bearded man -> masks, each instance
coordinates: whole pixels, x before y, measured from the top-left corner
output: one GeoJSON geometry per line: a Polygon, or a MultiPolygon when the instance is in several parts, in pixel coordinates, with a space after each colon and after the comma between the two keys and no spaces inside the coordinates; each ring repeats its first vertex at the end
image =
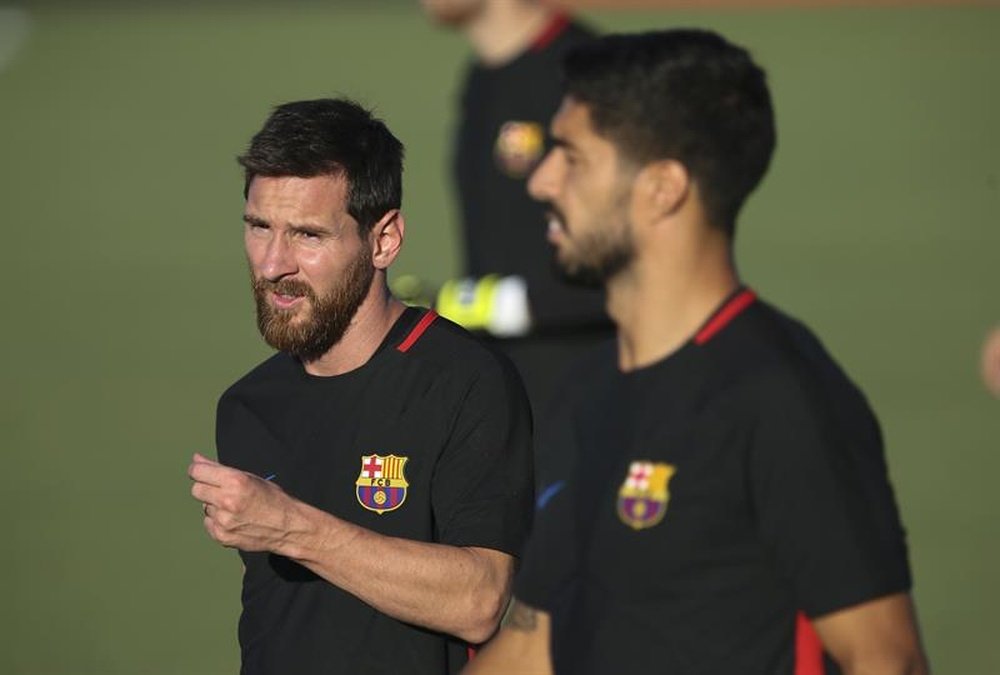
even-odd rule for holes
{"type": "Polygon", "coordinates": [[[552,672],[579,675],[627,673],[778,675],[924,675],[928,670],[917,627],[905,535],[890,483],[878,423],[864,396],[808,328],[757,296],[737,273],[733,244],[738,213],[767,170],[777,137],[766,75],[744,49],[707,30],[674,30],[604,37],[571,51],[565,59],[566,96],[550,127],[555,145],[529,179],[529,191],[550,209],[548,235],[558,263],[572,278],[604,284],[618,337],[576,368],[562,417],[547,420],[539,443],[556,444],[558,456],[570,458],[553,490],[543,495],[515,589],[516,600],[507,626],[470,666],[469,675],[552,672]]]}
{"type": "Polygon", "coordinates": [[[193,496],[203,504],[204,526],[214,541],[239,550],[245,567],[239,633],[244,673],[451,673],[467,661],[468,645],[483,642],[494,632],[508,600],[515,558],[529,525],[532,503],[529,407],[514,367],[433,311],[405,307],[387,290],[386,273],[402,247],[405,227],[400,207],[403,146],[378,119],[352,101],[330,99],[289,103],[276,108],[239,161],[245,170],[244,238],[261,335],[277,352],[223,393],[216,416],[219,463],[197,454],[189,467],[193,496]]]}

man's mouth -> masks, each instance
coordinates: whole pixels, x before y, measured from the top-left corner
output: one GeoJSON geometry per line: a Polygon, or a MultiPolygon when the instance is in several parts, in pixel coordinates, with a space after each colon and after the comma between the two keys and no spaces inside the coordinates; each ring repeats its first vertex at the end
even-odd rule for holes
{"type": "Polygon", "coordinates": [[[549,212],[547,222],[547,238],[550,242],[554,242],[556,238],[565,236],[567,232],[564,220],[555,212],[549,212]]]}
{"type": "Polygon", "coordinates": [[[288,309],[297,305],[300,301],[304,299],[303,295],[291,293],[281,293],[273,290],[271,294],[272,303],[279,309],[288,309]]]}

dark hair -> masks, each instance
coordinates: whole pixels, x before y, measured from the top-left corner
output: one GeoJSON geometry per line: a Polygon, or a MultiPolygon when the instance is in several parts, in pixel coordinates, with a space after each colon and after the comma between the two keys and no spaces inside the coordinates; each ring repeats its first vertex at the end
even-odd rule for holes
{"type": "Polygon", "coordinates": [[[688,29],[661,31],[629,35],[610,35],[584,44],[569,52],[564,62],[567,95],[588,107],[595,130],[616,145],[623,158],[640,166],[655,160],[671,158],[683,163],[698,186],[710,221],[732,235],[737,215],[746,198],[765,174],[776,142],[772,106],[764,71],[753,62],[748,52],[710,31],[688,29]]]}
{"type": "Polygon", "coordinates": [[[358,223],[363,235],[388,211],[401,206],[403,146],[380,119],[357,103],[344,99],[321,99],[286,103],[275,108],[260,131],[252,138],[249,149],[236,160],[245,168],[244,197],[254,176],[293,176],[307,178],[323,175],[345,174],[348,190],[347,211],[358,223]]]}

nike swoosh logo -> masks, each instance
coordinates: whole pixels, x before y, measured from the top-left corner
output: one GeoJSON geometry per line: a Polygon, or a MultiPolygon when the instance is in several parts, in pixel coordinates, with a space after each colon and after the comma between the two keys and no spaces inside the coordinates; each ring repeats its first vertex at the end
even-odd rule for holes
{"type": "Polygon", "coordinates": [[[550,500],[564,488],[565,484],[565,480],[560,480],[544,488],[541,493],[537,498],[536,503],[536,510],[542,510],[550,500]]]}

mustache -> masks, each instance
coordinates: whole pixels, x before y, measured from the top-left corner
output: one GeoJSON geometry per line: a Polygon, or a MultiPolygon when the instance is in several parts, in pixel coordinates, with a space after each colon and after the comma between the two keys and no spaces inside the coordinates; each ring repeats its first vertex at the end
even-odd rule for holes
{"type": "Polygon", "coordinates": [[[281,279],[277,281],[273,281],[263,278],[255,278],[253,282],[254,291],[259,294],[270,292],[290,296],[304,296],[310,298],[314,298],[314,294],[310,286],[302,281],[290,279],[281,279]]]}

